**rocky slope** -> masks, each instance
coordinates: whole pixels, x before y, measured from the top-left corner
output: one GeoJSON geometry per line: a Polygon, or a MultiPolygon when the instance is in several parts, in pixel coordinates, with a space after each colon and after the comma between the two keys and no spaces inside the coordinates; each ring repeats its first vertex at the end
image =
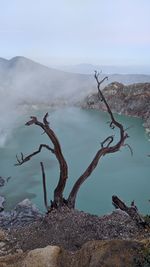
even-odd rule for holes
{"type": "Polygon", "coordinates": [[[74,209],[70,210],[65,206],[58,210],[53,210],[45,216],[41,217],[32,205],[27,200],[19,204],[19,210],[15,209],[15,216],[9,225],[1,224],[0,237],[0,267],[48,267],[129,267],[138,267],[140,266],[145,267],[150,266],[150,228],[148,223],[145,227],[138,224],[125,212],[117,209],[110,214],[101,217],[85,213],[74,209]]]}
{"type": "MultiPolygon", "coordinates": [[[[129,85],[123,85],[122,83],[114,82],[104,88],[103,93],[107,100],[113,112],[118,112],[116,113],[122,114],[139,117],[143,119],[144,121],[144,127],[150,129],[150,83],[137,83],[129,85]]],[[[89,95],[85,100],[82,106],[85,108],[97,109],[101,109],[105,111],[106,109],[105,105],[101,102],[99,100],[97,93],[89,95]]]]}

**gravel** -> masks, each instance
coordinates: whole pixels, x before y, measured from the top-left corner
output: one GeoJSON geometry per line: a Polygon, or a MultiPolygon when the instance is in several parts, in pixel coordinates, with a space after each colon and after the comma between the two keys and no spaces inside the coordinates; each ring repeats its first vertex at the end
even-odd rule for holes
{"type": "MultiPolygon", "coordinates": [[[[36,221],[27,226],[14,228],[10,230],[10,234],[12,242],[12,246],[19,248],[25,251],[32,249],[44,247],[48,245],[57,245],[62,247],[68,250],[74,251],[81,248],[84,243],[91,240],[99,240],[122,239],[134,239],[140,236],[144,237],[145,233],[145,229],[139,226],[131,219],[129,215],[124,212],[120,210],[116,210],[110,214],[100,217],[93,215],[80,211],[72,209],[71,210],[66,207],[64,207],[59,210],[53,210],[43,218],[40,218],[36,221]]],[[[147,231],[145,235],[150,235],[147,231]]]]}

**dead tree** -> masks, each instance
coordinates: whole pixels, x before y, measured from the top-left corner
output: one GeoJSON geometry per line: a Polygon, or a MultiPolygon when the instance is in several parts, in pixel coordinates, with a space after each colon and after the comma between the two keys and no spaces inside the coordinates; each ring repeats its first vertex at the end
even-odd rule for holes
{"type": "MultiPolygon", "coordinates": [[[[98,94],[100,101],[103,101],[106,107],[108,113],[110,117],[110,122],[109,124],[111,129],[118,128],[119,132],[119,140],[114,144],[114,135],[108,136],[105,140],[101,142],[100,147],[89,165],[86,169],[76,181],[72,188],[72,189],[67,199],[64,199],[63,194],[68,176],[68,168],[67,163],[62,152],[60,144],[58,139],[56,135],[53,130],[52,130],[48,121],[48,112],[44,117],[42,122],[38,120],[36,116],[31,116],[31,120],[26,123],[27,126],[35,125],[41,128],[51,141],[54,147],[51,147],[46,144],[41,144],[38,149],[38,150],[34,152],[27,156],[24,156],[22,152],[20,159],[16,155],[17,161],[17,165],[21,165],[26,162],[30,160],[32,157],[41,152],[42,149],[45,148],[55,155],[58,161],[59,165],[59,173],[60,171],[58,183],[54,191],[54,196],[51,202],[50,208],[59,208],[66,204],[70,208],[74,208],[76,200],[77,194],[81,186],[85,181],[91,174],[97,166],[99,162],[105,155],[119,151],[121,147],[126,145],[125,140],[129,137],[125,129],[124,131],[123,125],[116,120],[100,88],[101,84],[109,77],[105,77],[100,82],[99,77],[99,73],[95,72],[94,76],[97,84],[98,94]]],[[[46,208],[48,209],[47,200],[46,194],[47,194],[46,190],[45,177],[44,166],[41,162],[42,175],[43,179],[44,199],[46,208]]]]}

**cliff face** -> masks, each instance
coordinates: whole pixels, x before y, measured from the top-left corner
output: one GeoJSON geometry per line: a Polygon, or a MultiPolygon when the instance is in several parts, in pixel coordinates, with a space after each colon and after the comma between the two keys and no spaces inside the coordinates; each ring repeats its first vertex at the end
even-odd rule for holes
{"type": "MultiPolygon", "coordinates": [[[[113,82],[104,88],[103,93],[107,100],[113,112],[116,112],[122,114],[133,116],[140,117],[144,119],[144,127],[149,128],[150,130],[150,104],[149,106],[150,100],[150,83],[139,83],[133,84],[126,86],[122,84],[117,82],[113,82]]],[[[106,110],[106,109],[105,105],[101,102],[99,101],[97,93],[91,95],[86,98],[84,104],[83,102],[83,107],[86,108],[99,109],[106,110]]]]}

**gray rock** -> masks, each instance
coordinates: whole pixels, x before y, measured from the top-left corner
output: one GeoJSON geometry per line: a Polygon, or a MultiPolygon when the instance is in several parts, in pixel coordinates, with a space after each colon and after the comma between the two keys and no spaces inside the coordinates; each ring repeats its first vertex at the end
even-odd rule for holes
{"type": "Polygon", "coordinates": [[[1,248],[5,246],[5,242],[0,242],[0,249],[3,249],[1,248]]]}
{"type": "Polygon", "coordinates": [[[23,226],[41,218],[42,214],[40,212],[36,207],[29,199],[26,199],[21,202],[17,204],[15,208],[9,212],[2,211],[0,214],[0,227],[4,229],[6,229],[14,227],[18,227],[23,226]]]}

